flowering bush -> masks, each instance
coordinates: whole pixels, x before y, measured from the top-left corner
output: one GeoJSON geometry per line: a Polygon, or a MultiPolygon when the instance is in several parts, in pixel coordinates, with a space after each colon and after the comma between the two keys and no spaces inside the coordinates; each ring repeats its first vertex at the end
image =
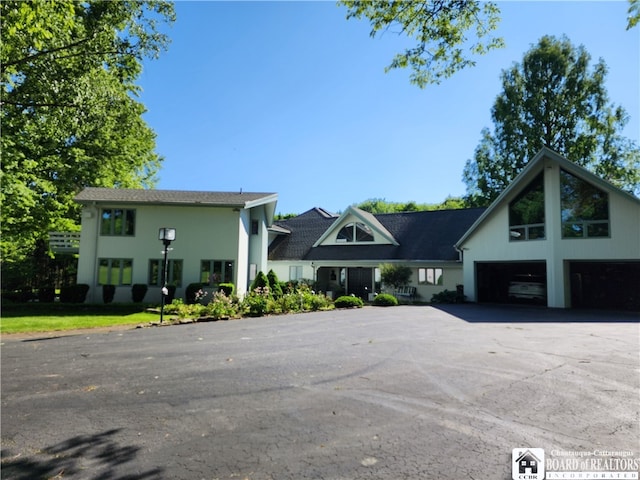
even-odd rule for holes
{"type": "Polygon", "coordinates": [[[270,297],[269,289],[266,285],[265,287],[257,287],[245,296],[242,302],[242,311],[250,316],[261,316],[269,313],[268,308],[270,297]]]}
{"type": "Polygon", "coordinates": [[[203,314],[209,316],[215,319],[230,318],[238,317],[240,306],[236,297],[226,295],[224,291],[219,291],[214,293],[212,298],[209,304],[204,307],[203,314]]]}

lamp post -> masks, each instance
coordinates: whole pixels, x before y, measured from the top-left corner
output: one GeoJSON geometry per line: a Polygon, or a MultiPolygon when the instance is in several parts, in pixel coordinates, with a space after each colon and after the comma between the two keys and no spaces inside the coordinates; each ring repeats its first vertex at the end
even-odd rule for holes
{"type": "Polygon", "coordinates": [[[163,284],[161,298],[161,302],[160,323],[163,323],[163,318],[165,302],[165,299],[168,294],[167,282],[168,270],[168,261],[167,256],[170,243],[176,239],[176,229],[164,227],[159,229],[159,240],[163,241],[164,249],[163,251],[164,255],[162,276],[163,280],[163,284]]]}

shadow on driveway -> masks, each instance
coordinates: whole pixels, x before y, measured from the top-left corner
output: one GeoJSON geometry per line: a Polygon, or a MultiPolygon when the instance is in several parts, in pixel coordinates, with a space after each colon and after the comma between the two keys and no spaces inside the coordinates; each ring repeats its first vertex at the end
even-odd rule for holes
{"type": "Polygon", "coordinates": [[[470,323],[598,323],[602,322],[611,323],[640,323],[640,312],[635,312],[596,310],[561,309],[533,306],[482,304],[481,304],[441,304],[432,307],[470,323]]]}
{"type": "Polygon", "coordinates": [[[31,456],[16,455],[8,449],[2,449],[1,455],[2,461],[2,477],[17,480],[50,479],[65,478],[88,471],[94,471],[98,472],[93,478],[116,480],[133,480],[158,479],[162,478],[163,469],[158,468],[138,473],[134,476],[130,475],[118,476],[116,470],[118,466],[135,460],[140,448],[136,446],[119,446],[114,437],[121,429],[113,429],[101,433],[75,436],[55,445],[47,447],[31,456]],[[85,469],[90,465],[90,470],[85,469]]]}

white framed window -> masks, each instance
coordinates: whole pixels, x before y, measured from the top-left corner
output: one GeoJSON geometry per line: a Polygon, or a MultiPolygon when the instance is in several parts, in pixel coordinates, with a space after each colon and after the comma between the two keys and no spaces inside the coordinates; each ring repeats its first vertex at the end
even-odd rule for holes
{"type": "Polygon", "coordinates": [[[134,236],[135,232],[135,210],[131,209],[102,209],[101,216],[100,235],[105,236],[134,236]]]}
{"type": "Polygon", "coordinates": [[[100,258],[98,262],[98,285],[132,285],[132,269],[133,261],[132,259],[110,258],[100,258]]]}
{"type": "Polygon", "coordinates": [[[201,260],[200,279],[200,283],[207,285],[217,285],[221,283],[233,283],[234,263],[232,260],[201,260]]]}
{"type": "Polygon", "coordinates": [[[443,268],[430,268],[418,268],[418,283],[425,285],[443,285],[443,268]]]}
{"type": "Polygon", "coordinates": [[[338,233],[336,238],[336,242],[340,243],[363,242],[370,242],[374,241],[373,231],[365,224],[358,222],[352,222],[345,225],[338,233]]]}
{"type": "MultiPolygon", "coordinates": [[[[181,286],[182,282],[183,260],[169,259],[167,262],[167,284],[179,287],[181,286]]],[[[151,259],[149,262],[149,266],[148,285],[163,287],[164,279],[162,278],[163,272],[163,259],[151,259]]]]}
{"type": "Polygon", "coordinates": [[[293,281],[295,280],[299,280],[303,278],[303,266],[290,266],[289,269],[289,280],[293,281]]]}

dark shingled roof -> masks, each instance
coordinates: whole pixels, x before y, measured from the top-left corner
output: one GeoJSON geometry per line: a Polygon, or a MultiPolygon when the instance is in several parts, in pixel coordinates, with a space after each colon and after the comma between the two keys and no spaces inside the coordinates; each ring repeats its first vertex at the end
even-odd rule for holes
{"type": "Polygon", "coordinates": [[[398,242],[400,246],[388,245],[347,244],[321,246],[313,248],[313,244],[318,240],[337,218],[337,216],[327,217],[318,209],[313,209],[291,219],[277,222],[277,225],[285,228],[290,231],[291,235],[282,235],[274,240],[269,248],[269,260],[375,260],[379,261],[398,260],[458,261],[458,253],[454,247],[455,243],[485,210],[483,207],[474,209],[443,210],[373,215],[393,236],[398,242]]]}
{"type": "Polygon", "coordinates": [[[229,192],[186,191],[172,190],[138,189],[123,189],[87,187],[74,198],[78,203],[90,203],[94,202],[126,204],[144,204],[148,203],[170,205],[196,205],[242,207],[255,202],[267,201],[271,196],[275,201],[278,195],[274,193],[229,192]]]}

